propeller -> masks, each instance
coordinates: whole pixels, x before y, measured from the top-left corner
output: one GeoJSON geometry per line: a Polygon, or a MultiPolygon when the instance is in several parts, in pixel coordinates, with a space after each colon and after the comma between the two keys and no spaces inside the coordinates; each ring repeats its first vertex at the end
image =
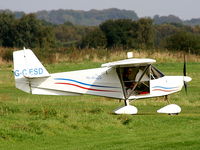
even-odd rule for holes
{"type": "Polygon", "coordinates": [[[187,76],[186,63],[186,57],[184,53],[184,62],[183,71],[184,79],[183,79],[186,95],[187,93],[187,81],[186,83],[185,79],[187,76]]]}

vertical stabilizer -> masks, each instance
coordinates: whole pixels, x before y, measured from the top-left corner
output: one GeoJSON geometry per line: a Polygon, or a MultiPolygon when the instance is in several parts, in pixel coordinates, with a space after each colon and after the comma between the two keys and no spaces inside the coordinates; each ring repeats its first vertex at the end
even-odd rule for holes
{"type": "Polygon", "coordinates": [[[23,49],[25,50],[21,50],[13,52],[14,71],[14,73],[16,85],[17,88],[29,93],[31,93],[31,79],[33,78],[37,78],[46,77],[50,76],[48,72],[41,63],[35,55],[30,49],[23,49]]]}

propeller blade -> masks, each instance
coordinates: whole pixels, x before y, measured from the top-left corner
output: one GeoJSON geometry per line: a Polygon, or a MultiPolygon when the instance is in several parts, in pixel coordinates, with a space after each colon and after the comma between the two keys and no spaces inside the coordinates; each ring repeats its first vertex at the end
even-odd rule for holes
{"type": "Polygon", "coordinates": [[[187,84],[184,80],[184,84],[186,95],[187,93],[187,84]]]}
{"type": "MultiPolygon", "coordinates": [[[[188,76],[187,75],[186,62],[186,57],[184,53],[184,60],[183,73],[184,77],[188,76]]],[[[186,94],[187,94],[187,82],[184,80],[183,79],[184,85],[184,86],[186,94]]]]}
{"type": "Polygon", "coordinates": [[[186,72],[186,56],[184,54],[184,64],[183,71],[183,75],[186,76],[187,75],[186,72]]]}

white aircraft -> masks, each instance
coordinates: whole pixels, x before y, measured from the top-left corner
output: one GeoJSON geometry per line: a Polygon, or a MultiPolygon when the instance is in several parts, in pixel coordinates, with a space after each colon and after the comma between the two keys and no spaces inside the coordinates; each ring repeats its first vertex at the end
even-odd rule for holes
{"type": "MultiPolygon", "coordinates": [[[[109,97],[124,100],[125,106],[119,108],[113,111],[116,114],[137,114],[138,111],[136,107],[130,105],[129,102],[130,100],[134,100],[153,97],[164,96],[180,91],[184,85],[187,90],[186,83],[192,80],[190,77],[186,76],[186,69],[184,69],[184,76],[166,76],[160,71],[152,65],[157,60],[151,59],[140,59],[132,58],[108,63],[102,64],[100,68],[82,70],[50,74],[40,62],[31,50],[23,48],[25,49],[13,52],[14,68],[14,72],[16,87],[17,88],[28,93],[34,94],[47,95],[77,95],[88,94],[109,97]]],[[[176,114],[180,113],[181,109],[177,104],[171,104],[164,107],[157,111],[159,113],[176,114]]]]}

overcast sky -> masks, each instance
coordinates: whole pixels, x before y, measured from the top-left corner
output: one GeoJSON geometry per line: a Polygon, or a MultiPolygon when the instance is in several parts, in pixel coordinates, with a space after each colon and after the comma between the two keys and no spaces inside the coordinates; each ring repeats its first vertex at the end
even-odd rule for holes
{"type": "Polygon", "coordinates": [[[180,17],[182,19],[200,18],[200,0],[0,0],[0,9],[8,9],[18,11],[33,12],[41,10],[71,9],[78,10],[102,9],[111,8],[117,8],[122,9],[133,10],[137,13],[139,17],[149,16],[152,17],[157,14],[161,16],[166,15],[173,14],[180,17]]]}

